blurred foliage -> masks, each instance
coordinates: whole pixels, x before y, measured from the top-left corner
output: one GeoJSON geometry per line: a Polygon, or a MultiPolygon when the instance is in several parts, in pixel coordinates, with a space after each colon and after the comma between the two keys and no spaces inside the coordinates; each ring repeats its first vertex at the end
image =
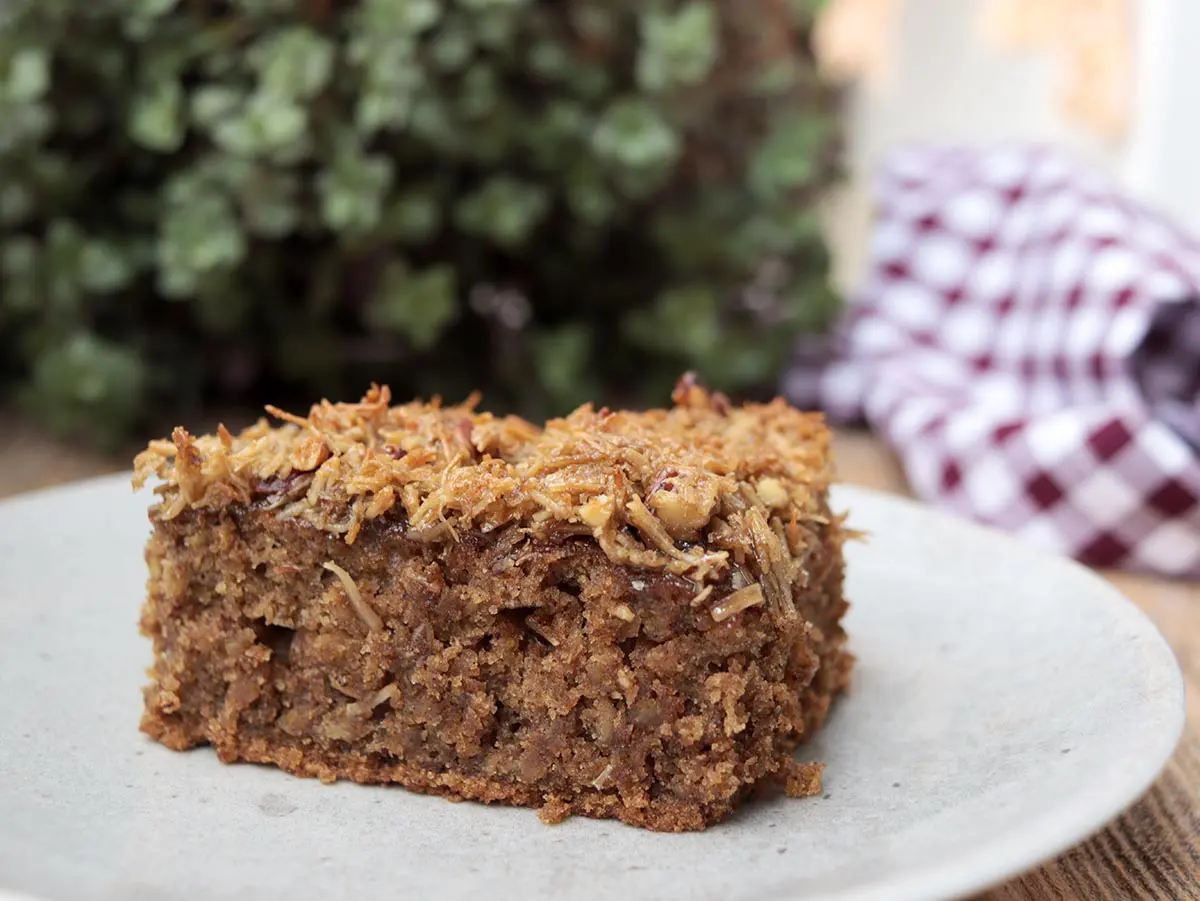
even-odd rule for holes
{"type": "Polygon", "coordinates": [[[677,373],[690,367],[715,386],[741,395],[770,389],[796,331],[822,327],[835,307],[813,201],[839,175],[834,97],[817,79],[808,41],[817,4],[811,0],[116,0],[90,5],[66,0],[5,0],[0,17],[0,384],[61,432],[112,443],[166,411],[217,401],[355,396],[369,380],[389,381],[398,397],[439,392],[454,398],[482,385],[488,406],[542,417],[591,398],[610,403],[662,402],[677,373]]]}

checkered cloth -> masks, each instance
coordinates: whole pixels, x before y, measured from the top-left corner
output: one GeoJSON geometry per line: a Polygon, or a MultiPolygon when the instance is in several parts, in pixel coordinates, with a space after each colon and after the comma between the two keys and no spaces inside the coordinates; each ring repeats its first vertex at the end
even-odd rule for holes
{"type": "Polygon", "coordinates": [[[1103,177],[1048,149],[1007,145],[987,150],[910,148],[891,158],[880,178],[871,262],[861,298],[851,304],[830,349],[800,349],[783,387],[794,403],[823,407],[834,421],[864,420],[897,451],[913,490],[924,499],[1094,565],[1200,577],[1200,242],[1157,214],[1121,196],[1103,177]]]}

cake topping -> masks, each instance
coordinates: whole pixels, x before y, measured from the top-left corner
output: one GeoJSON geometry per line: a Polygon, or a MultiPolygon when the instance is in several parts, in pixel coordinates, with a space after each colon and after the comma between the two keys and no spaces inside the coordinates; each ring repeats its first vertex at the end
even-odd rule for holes
{"type": "Polygon", "coordinates": [[[703,584],[744,569],[773,611],[790,611],[790,588],[812,534],[805,524],[825,521],[820,498],[828,484],[828,433],[820,415],[799,412],[782,401],[736,407],[685,377],[675,389],[673,409],[628,412],[582,407],[539,428],[522,419],[477,412],[478,395],[457,406],[416,402],[392,407],[388,387],[373,386],[359,403],[318,403],[303,417],[269,406],[267,412],[282,423],[273,428],[265,418],[236,436],[221,427],[216,435],[196,437],[177,427],[170,441],[153,441],[135,460],[134,487],[141,487],[152,475],[161,479],[156,517],[169,520],[190,509],[209,510],[252,504],[354,541],[365,523],[385,516],[404,523],[411,537],[427,541],[458,540],[464,532],[516,524],[534,533],[569,528],[592,536],[612,559],[634,566],[663,569],[703,584]]]}

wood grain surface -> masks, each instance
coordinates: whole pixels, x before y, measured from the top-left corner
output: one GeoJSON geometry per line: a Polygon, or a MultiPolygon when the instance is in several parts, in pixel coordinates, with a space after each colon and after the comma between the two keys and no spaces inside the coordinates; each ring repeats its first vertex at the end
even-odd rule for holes
{"type": "MultiPolygon", "coordinates": [[[[1152,899],[1156,901],[1200,901],[1200,583],[1118,573],[1104,574],[1155,621],[1181,661],[1188,689],[1188,724],[1183,740],[1161,778],[1137,804],[1088,841],[1039,868],[977,897],[974,901],[1096,901],[1100,899],[1152,899]]],[[[0,497],[128,468],[128,457],[108,457],[54,442],[14,416],[0,412],[0,497]]],[[[839,433],[837,450],[842,481],[907,494],[905,479],[896,462],[879,441],[864,432],[839,433]]]]}

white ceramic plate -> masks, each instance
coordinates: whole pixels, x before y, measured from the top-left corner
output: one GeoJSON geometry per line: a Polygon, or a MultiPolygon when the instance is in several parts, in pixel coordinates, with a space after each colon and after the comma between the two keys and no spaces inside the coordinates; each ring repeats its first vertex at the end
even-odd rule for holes
{"type": "Polygon", "coordinates": [[[452,803],[395,789],[321,784],[252,765],[223,766],[208,749],[174,754],[137,732],[148,646],[135,627],[144,582],[145,495],[134,497],[123,479],[105,479],[0,503],[0,888],[50,901],[217,901],[221,899],[515,898],[636,899],[945,899],[979,890],[1037,864],[1089,835],[1137,798],[1158,774],[1181,734],[1183,682],[1170,650],[1145,616],[1096,576],[1004,537],[886,495],[844,487],[835,499],[872,538],[850,548],[850,636],[858,661],[852,690],[805,756],[827,762],[824,797],[754,804],[726,823],[700,834],[665,835],[579,818],[548,828],[529,810],[452,803]]]}

